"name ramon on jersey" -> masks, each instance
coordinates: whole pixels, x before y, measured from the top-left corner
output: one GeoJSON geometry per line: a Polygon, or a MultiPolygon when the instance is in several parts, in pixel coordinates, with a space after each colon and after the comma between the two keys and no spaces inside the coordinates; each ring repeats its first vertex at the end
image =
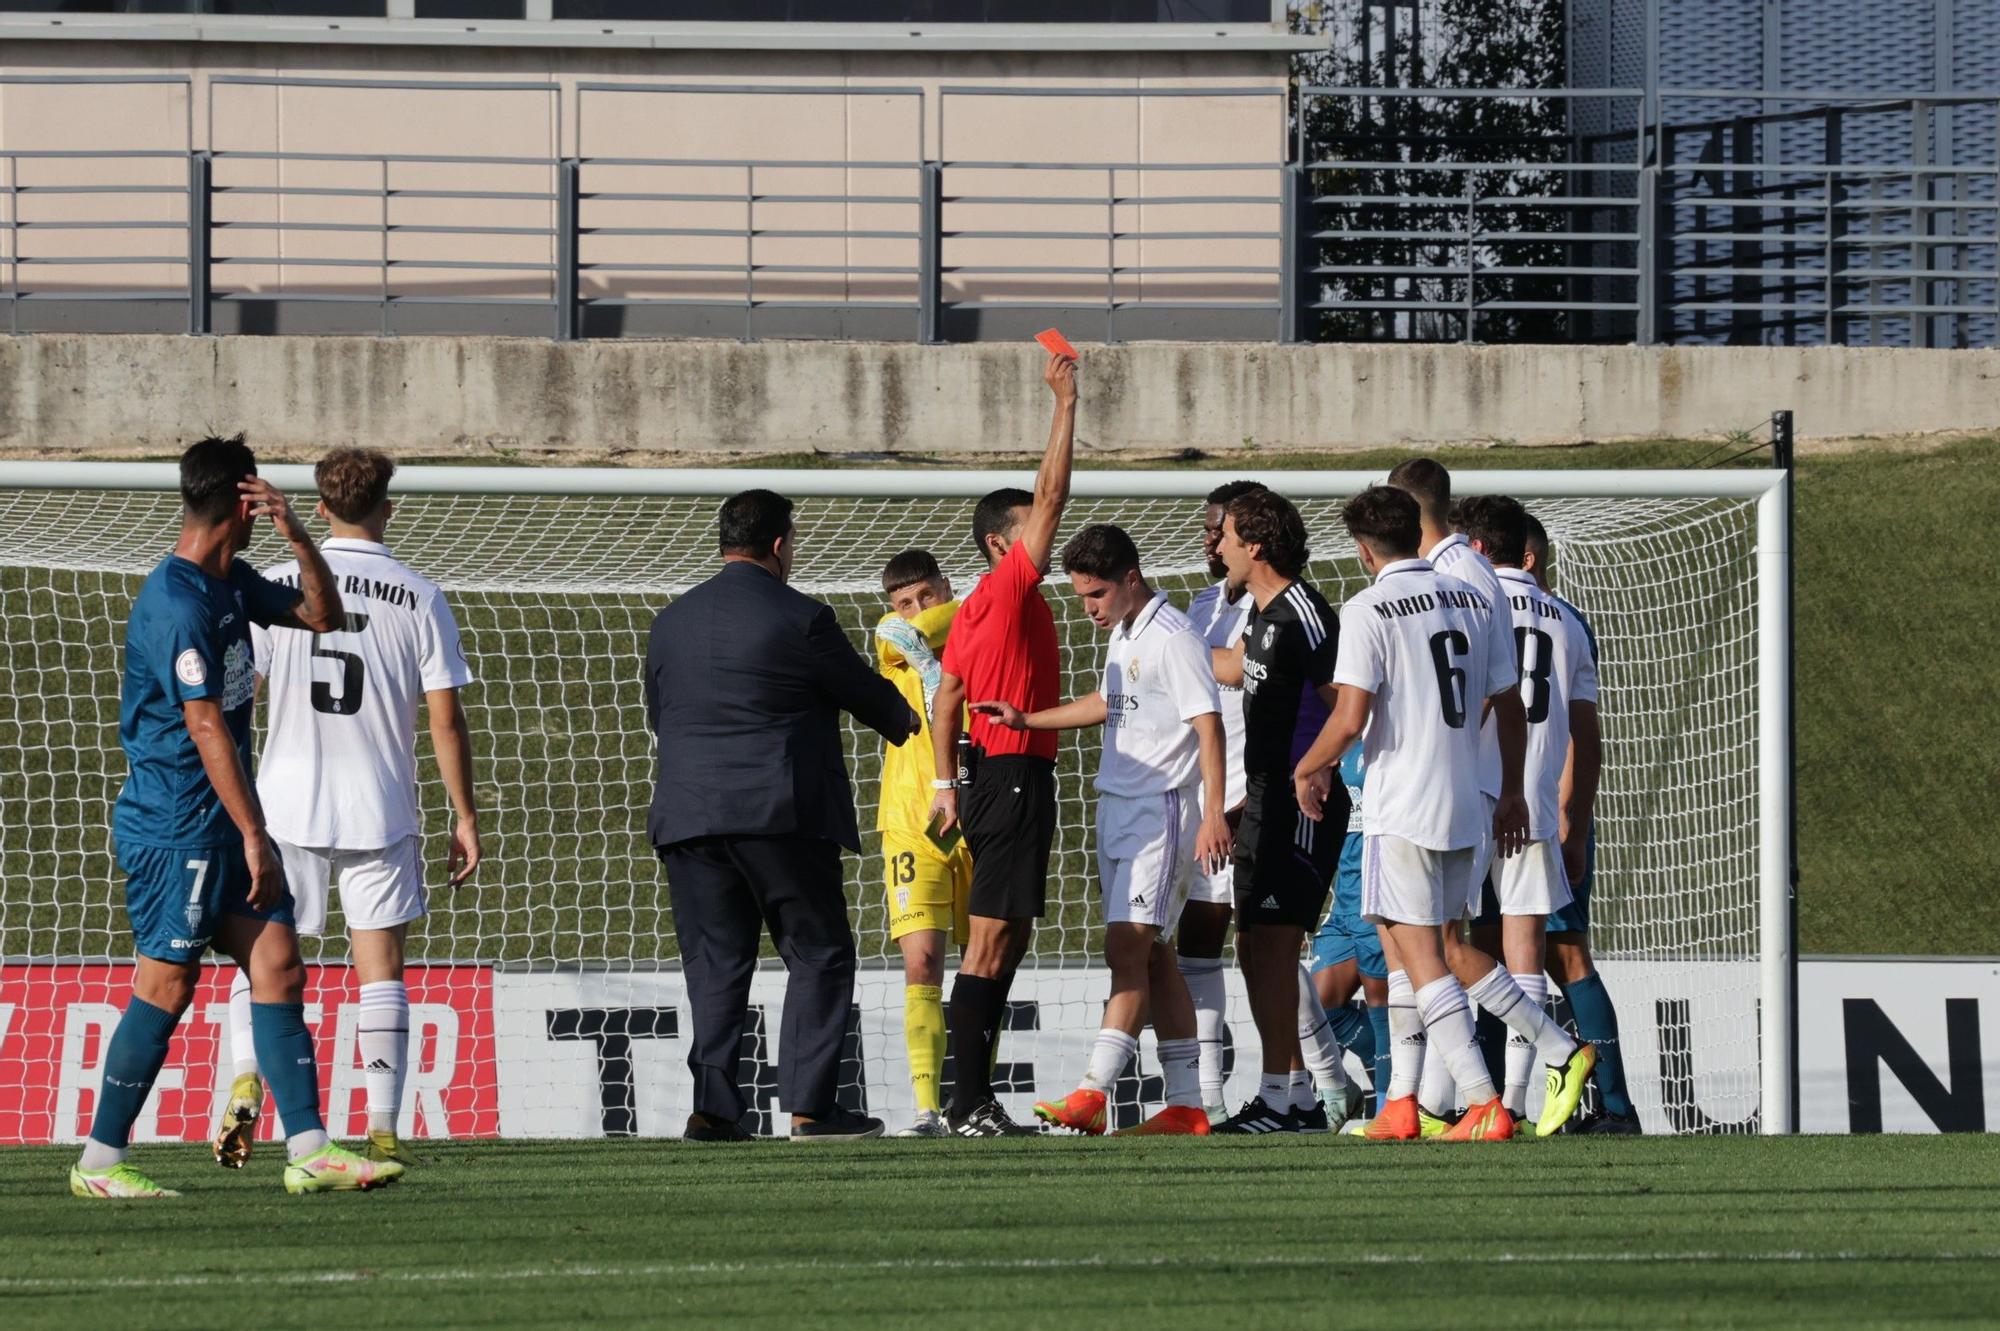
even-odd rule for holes
{"type": "MultiPolygon", "coordinates": [[[[350,573],[337,579],[341,593],[398,606],[414,611],[419,607],[416,594],[403,585],[350,573]]],[[[292,573],[272,578],[279,584],[294,587],[298,586],[298,574],[292,573]]]]}

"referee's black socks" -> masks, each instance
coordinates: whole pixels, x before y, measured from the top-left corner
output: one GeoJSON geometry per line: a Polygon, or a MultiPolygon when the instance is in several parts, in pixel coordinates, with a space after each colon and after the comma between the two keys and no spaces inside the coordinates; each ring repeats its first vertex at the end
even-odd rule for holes
{"type": "Polygon", "coordinates": [[[993,1097],[991,1082],[992,1062],[1011,978],[992,979],[960,972],[955,978],[949,1004],[948,1021],[954,1066],[954,1083],[949,1111],[953,1119],[962,1118],[993,1097]]]}

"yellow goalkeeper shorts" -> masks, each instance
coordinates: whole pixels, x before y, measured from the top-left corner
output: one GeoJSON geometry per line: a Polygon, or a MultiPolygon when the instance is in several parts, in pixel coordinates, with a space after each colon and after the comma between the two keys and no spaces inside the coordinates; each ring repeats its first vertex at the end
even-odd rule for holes
{"type": "Polygon", "coordinates": [[[927,838],[887,832],[883,834],[884,873],[889,915],[889,937],[893,941],[920,930],[947,931],[961,947],[967,939],[969,894],[972,875],[972,857],[963,842],[948,856],[942,856],[927,838]]]}

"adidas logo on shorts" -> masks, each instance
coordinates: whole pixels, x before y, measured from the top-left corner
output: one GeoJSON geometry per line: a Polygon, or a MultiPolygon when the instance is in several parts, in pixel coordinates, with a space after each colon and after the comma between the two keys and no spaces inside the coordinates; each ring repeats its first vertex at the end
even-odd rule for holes
{"type": "Polygon", "coordinates": [[[1260,903],[1259,908],[1266,910],[1275,910],[1279,908],[1274,896],[1269,895],[1260,903]]]}

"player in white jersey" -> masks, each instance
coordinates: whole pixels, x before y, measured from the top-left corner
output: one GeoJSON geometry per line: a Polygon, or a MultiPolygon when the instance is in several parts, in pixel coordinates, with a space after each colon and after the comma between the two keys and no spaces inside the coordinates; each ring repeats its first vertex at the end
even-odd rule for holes
{"type": "MultiPolygon", "coordinates": [[[[1481,496],[1462,501],[1456,516],[1464,533],[1493,564],[1511,605],[1527,736],[1522,780],[1531,815],[1525,850],[1497,864],[1490,881],[1500,924],[1502,960],[1530,1001],[1542,1007],[1547,1002],[1546,919],[1574,900],[1563,856],[1561,785],[1573,738],[1579,758],[1594,770],[1599,760],[1596,669],[1582,625],[1524,569],[1529,514],[1518,502],[1506,496],[1481,496]]],[[[1533,1049],[1516,1034],[1508,1042],[1503,1100],[1513,1115],[1524,1115],[1533,1049]]]]}
{"type": "MultiPolygon", "coordinates": [[[[1389,472],[1386,483],[1409,494],[1418,501],[1421,524],[1419,553],[1439,571],[1470,585],[1498,609],[1507,605],[1491,563],[1449,522],[1452,509],[1451,482],[1448,470],[1430,458],[1413,458],[1399,464],[1389,472]]],[[[1420,1123],[1426,1136],[1443,1132],[1457,1101],[1457,1089],[1442,1059],[1428,1059],[1422,1063],[1419,1096],[1420,1123]]],[[[1490,711],[1481,720],[1478,762],[1480,792],[1490,801],[1497,801],[1500,791],[1500,754],[1497,734],[1490,711]]],[[[1475,881],[1487,882],[1494,853],[1490,843],[1481,845],[1475,857],[1475,881]]],[[[1424,1046],[1396,1041],[1396,1055],[1407,1058],[1424,1046]]],[[[1469,909],[1476,914],[1479,904],[1476,898],[1469,909]]]]}
{"type": "MultiPolygon", "coordinates": [[[[379,451],[349,448],[330,453],[317,464],[318,512],[331,528],[322,549],[343,593],[345,627],[323,635],[278,628],[254,631],[255,669],[266,683],[270,708],[256,784],[295,904],[299,933],[317,937],[325,927],[331,881],[338,881],[360,991],[357,1045],[364,1065],[370,1157],[409,1161],[396,1133],[407,1069],[409,1008],[403,972],[407,926],[427,912],[416,785],[415,725],[418,706],[426,707],[439,770],[456,815],[447,867],[453,885],[466,879],[481,855],[469,735],[456,691],[472,679],[453,614],[437,586],[397,561],[381,540],[394,507],[386,495],[396,464],[379,451]]],[[[236,1075],[213,1148],[219,1162],[239,1166],[248,1155],[263,1092],[249,1038],[249,994],[240,974],[230,997],[236,1075]]],[[[297,579],[297,565],[284,563],[265,575],[283,585],[297,579]]]]}
{"type": "Polygon", "coordinates": [[[1218,692],[1205,643],[1187,618],[1145,582],[1136,547],[1127,532],[1099,523],[1080,531],[1063,550],[1062,563],[1092,623],[1109,631],[1100,688],[1087,696],[1030,715],[1005,702],[974,702],[973,708],[1016,730],[1060,730],[1102,725],[1096,836],[1111,992],[1081,1086],[1065,1097],[1034,1106],[1044,1122],[1094,1135],[1106,1129],[1109,1091],[1137,1054],[1139,1034],[1150,1015],[1158,1038],[1167,1107],[1130,1131],[1139,1135],[1208,1135],[1210,1123],[1201,1106],[1194,1010],[1170,940],[1196,871],[1229,859],[1232,837],[1225,817],[1223,739],[1218,692]]]}
{"type": "MultiPolygon", "coordinates": [[[[1595,755],[1581,751],[1574,728],[1562,785],[1562,846],[1573,902],[1550,916],[1546,931],[1547,971],[1569,1004],[1579,1038],[1597,1047],[1597,1062],[1592,1079],[1599,1093],[1599,1110],[1566,1130],[1589,1135],[1639,1135],[1643,1133],[1624,1075],[1616,1005],[1594,963],[1589,942],[1589,907],[1594,875],[1594,809],[1602,762],[1601,743],[1595,755]]],[[[1588,645],[1594,669],[1601,675],[1599,648],[1589,620],[1581,610],[1552,587],[1554,550],[1544,525],[1530,513],[1523,566],[1577,625],[1588,645]]]]}
{"type": "MultiPolygon", "coordinates": [[[[1234,900],[1234,869],[1226,863],[1217,872],[1196,871],[1178,933],[1179,965],[1195,1006],[1203,1104],[1213,1122],[1228,1117],[1222,1094],[1227,990],[1223,960],[1234,900]]],[[[1215,488],[1205,498],[1203,545],[1210,575],[1217,580],[1195,594],[1186,614],[1211,648],[1232,649],[1240,642],[1254,601],[1244,586],[1232,585],[1217,551],[1223,533],[1226,505],[1239,496],[1265,487],[1254,481],[1231,481],[1215,488]]],[[[1232,831],[1241,815],[1246,787],[1243,759],[1244,693],[1240,685],[1221,685],[1220,690],[1226,766],[1225,803],[1232,831]]]]}
{"type": "MultiPolygon", "coordinates": [[[[1515,1131],[1474,1039],[1468,997],[1537,1045],[1551,1066],[1548,1105],[1536,1131],[1545,1136],[1575,1111],[1592,1058],[1528,1000],[1506,971],[1445,926],[1463,919],[1480,886],[1473,873],[1479,842],[1489,834],[1503,859],[1523,848],[1530,818],[1522,787],[1525,723],[1510,620],[1468,584],[1438,572],[1417,554],[1421,531],[1417,502],[1400,489],[1375,485],[1348,503],[1342,518],[1374,583],[1343,606],[1333,715],[1293,771],[1301,808],[1318,817],[1332,766],[1356,737],[1363,737],[1369,794],[1364,811],[1363,916],[1385,925],[1392,978],[1401,971],[1434,1055],[1445,1058],[1471,1106],[1445,1140],[1504,1140],[1515,1131]],[[1494,711],[1502,752],[1501,796],[1490,812],[1478,787],[1476,715],[1484,699],[1494,711]]],[[[1375,1139],[1414,1139],[1419,1132],[1413,1084],[1397,1084],[1392,1072],[1391,1101],[1366,1134],[1375,1139]]]]}

